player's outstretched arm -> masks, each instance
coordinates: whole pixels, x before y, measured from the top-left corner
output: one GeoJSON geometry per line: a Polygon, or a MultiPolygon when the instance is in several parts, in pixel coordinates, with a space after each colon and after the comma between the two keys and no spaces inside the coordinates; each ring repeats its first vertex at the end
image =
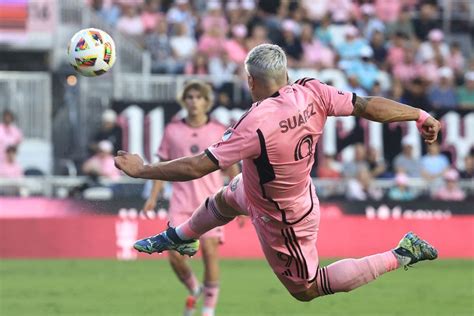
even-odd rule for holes
{"type": "Polygon", "coordinates": [[[381,97],[361,97],[357,96],[355,101],[354,108],[352,115],[374,121],[383,123],[405,121],[416,121],[419,130],[426,143],[430,144],[436,141],[438,133],[440,130],[441,126],[440,122],[435,119],[423,110],[399,103],[395,101],[381,97]]]}
{"type": "Polygon", "coordinates": [[[154,164],[149,164],[145,165],[143,160],[138,154],[131,154],[120,150],[115,158],[115,166],[131,177],[137,178],[161,180],[166,181],[187,181],[199,178],[219,169],[219,167],[204,153],[194,156],[185,157],[165,162],[161,162],[154,164]]]}

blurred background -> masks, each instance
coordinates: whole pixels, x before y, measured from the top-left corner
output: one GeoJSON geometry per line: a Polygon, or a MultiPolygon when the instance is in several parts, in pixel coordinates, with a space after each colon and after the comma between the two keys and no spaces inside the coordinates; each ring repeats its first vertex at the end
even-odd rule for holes
{"type": "MultiPolygon", "coordinates": [[[[392,246],[406,230],[415,230],[439,247],[441,258],[469,258],[471,298],[473,293],[474,221],[474,2],[469,0],[222,0],[0,0],[0,201],[0,259],[62,258],[99,258],[133,260],[138,256],[131,248],[136,238],[158,231],[166,225],[166,212],[170,189],[165,190],[154,220],[145,220],[140,209],[149,193],[150,183],[125,177],[113,167],[113,155],[119,148],[136,153],[153,162],[166,124],[174,118],[184,116],[175,96],[189,79],[199,78],[213,85],[216,102],[210,116],[227,126],[233,125],[251,104],[243,62],[248,51],[260,43],[277,43],[288,53],[290,82],[308,76],[359,95],[384,96],[428,111],[443,123],[438,145],[427,146],[422,142],[414,122],[382,125],[353,117],[329,118],[317,150],[312,176],[321,202],[321,228],[318,250],[322,257],[362,256],[392,246]],[[118,60],[110,72],[95,78],[79,77],[67,62],[66,47],[72,35],[86,26],[103,29],[115,39],[118,60]],[[369,246],[366,241],[372,234],[378,237],[369,246]]],[[[242,231],[231,222],[221,254],[227,258],[262,259],[262,254],[250,224],[242,231]]],[[[8,271],[18,265],[18,260],[2,266],[8,271]]]]}

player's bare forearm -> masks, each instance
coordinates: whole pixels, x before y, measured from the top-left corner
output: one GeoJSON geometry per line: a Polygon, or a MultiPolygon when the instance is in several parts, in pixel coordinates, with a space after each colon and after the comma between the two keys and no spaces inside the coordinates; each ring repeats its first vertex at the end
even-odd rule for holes
{"type": "Polygon", "coordinates": [[[357,96],[352,115],[374,121],[383,123],[405,121],[414,121],[418,120],[420,114],[420,110],[416,108],[388,99],[381,97],[361,97],[357,96]]]}
{"type": "Polygon", "coordinates": [[[404,104],[381,97],[358,97],[357,95],[352,115],[374,121],[383,123],[407,121],[416,121],[417,128],[427,144],[431,144],[435,142],[441,127],[441,123],[424,111],[404,104]]]}
{"type": "Polygon", "coordinates": [[[217,170],[218,166],[204,153],[199,155],[186,157],[165,162],[155,163],[157,164],[144,165],[143,159],[138,155],[134,154],[130,154],[124,151],[119,151],[117,156],[115,158],[115,166],[131,177],[167,181],[187,181],[199,178],[212,172],[217,170]]]}

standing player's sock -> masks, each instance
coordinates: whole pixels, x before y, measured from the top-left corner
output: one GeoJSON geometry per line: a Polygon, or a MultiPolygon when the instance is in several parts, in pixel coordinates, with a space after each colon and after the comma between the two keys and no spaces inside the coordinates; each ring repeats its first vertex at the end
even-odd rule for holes
{"type": "Polygon", "coordinates": [[[201,235],[210,230],[216,227],[221,226],[226,224],[234,219],[234,217],[227,217],[222,215],[218,209],[213,196],[211,196],[202,204],[196,209],[191,217],[186,221],[180,225],[175,229],[177,236],[182,240],[198,239],[201,235]]]}
{"type": "Polygon", "coordinates": [[[399,266],[399,262],[391,250],[380,254],[373,255],[358,259],[346,259],[338,261],[326,267],[318,269],[318,274],[317,281],[319,295],[324,295],[333,294],[337,292],[347,292],[368,283],[384,273],[397,269],[399,266]]]}
{"type": "Polygon", "coordinates": [[[201,289],[199,282],[194,273],[191,271],[188,275],[183,278],[180,278],[180,280],[185,286],[188,290],[191,295],[195,296],[199,296],[201,289]]]}
{"type": "Polygon", "coordinates": [[[205,283],[204,288],[204,302],[202,311],[202,315],[205,316],[214,316],[214,315],[219,293],[219,284],[217,283],[205,283]]]}

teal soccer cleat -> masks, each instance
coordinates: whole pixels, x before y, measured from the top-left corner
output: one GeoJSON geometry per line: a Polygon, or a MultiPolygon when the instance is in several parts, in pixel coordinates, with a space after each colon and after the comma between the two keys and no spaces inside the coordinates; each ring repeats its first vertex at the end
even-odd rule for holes
{"type": "Polygon", "coordinates": [[[435,260],[438,256],[438,251],[431,245],[426,241],[421,239],[416,235],[412,232],[409,232],[401,239],[399,243],[397,248],[393,250],[393,252],[397,258],[399,262],[406,270],[408,265],[409,266],[420,261],[427,260],[435,260]]]}
{"type": "Polygon", "coordinates": [[[135,242],[134,247],[137,251],[146,253],[151,254],[155,252],[160,253],[164,251],[172,250],[176,251],[182,255],[186,255],[191,256],[195,255],[199,248],[199,240],[188,240],[184,241],[179,238],[176,233],[174,227],[168,227],[167,230],[159,234],[139,240],[135,242]]]}

